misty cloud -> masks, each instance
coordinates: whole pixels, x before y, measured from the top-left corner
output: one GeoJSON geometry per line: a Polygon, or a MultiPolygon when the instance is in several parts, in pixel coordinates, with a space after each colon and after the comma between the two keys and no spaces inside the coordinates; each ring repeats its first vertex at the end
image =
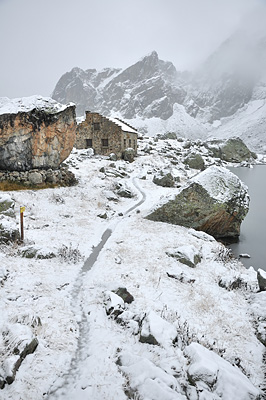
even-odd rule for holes
{"type": "MultiPolygon", "coordinates": [[[[246,27],[255,6],[266,7],[265,1],[259,0],[171,0],[101,0],[95,1],[78,0],[74,2],[69,0],[43,0],[36,2],[36,0],[0,0],[0,43],[2,54],[2,60],[0,66],[1,79],[0,88],[0,96],[18,97],[35,94],[50,95],[57,81],[62,74],[76,66],[85,69],[89,68],[120,67],[124,68],[134,63],[153,50],[157,51],[161,59],[172,61],[179,70],[195,68],[229,36],[234,32],[246,14],[246,27]]],[[[260,20],[264,18],[260,12],[260,20]]]]}

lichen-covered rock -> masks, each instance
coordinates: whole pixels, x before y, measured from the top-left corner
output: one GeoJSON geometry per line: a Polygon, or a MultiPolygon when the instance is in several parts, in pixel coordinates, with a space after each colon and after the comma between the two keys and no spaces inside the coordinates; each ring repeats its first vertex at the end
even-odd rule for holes
{"type": "Polygon", "coordinates": [[[153,177],[153,181],[156,185],[164,187],[174,187],[175,185],[175,180],[171,173],[168,171],[160,171],[153,177]]]}
{"type": "Polygon", "coordinates": [[[71,151],[75,142],[76,130],[75,105],[63,106],[51,99],[34,96],[29,98],[17,99],[2,104],[0,111],[0,170],[19,171],[24,171],[36,168],[40,169],[57,168],[67,158],[71,151]]]}
{"type": "Polygon", "coordinates": [[[185,164],[189,166],[189,168],[200,170],[204,170],[205,168],[205,164],[203,159],[201,155],[199,154],[192,154],[188,156],[187,156],[185,160],[184,161],[185,164]]]}
{"type": "Polygon", "coordinates": [[[225,141],[217,140],[211,140],[205,144],[208,149],[213,157],[219,158],[225,161],[230,162],[236,162],[240,163],[246,161],[246,162],[251,161],[257,158],[256,154],[253,152],[251,152],[241,139],[237,137],[238,138],[231,138],[225,141]]]}
{"type": "Polygon", "coordinates": [[[169,201],[151,213],[147,218],[156,221],[160,221],[192,228],[203,231],[217,238],[227,238],[237,239],[240,233],[240,226],[249,209],[249,198],[247,188],[239,179],[238,177],[225,168],[221,167],[212,166],[197,175],[186,188],[183,189],[174,199],[169,201]]]}

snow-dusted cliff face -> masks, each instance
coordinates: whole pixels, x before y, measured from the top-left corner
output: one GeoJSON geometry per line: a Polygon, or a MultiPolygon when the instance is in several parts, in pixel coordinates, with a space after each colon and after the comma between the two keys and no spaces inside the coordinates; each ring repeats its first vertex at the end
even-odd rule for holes
{"type": "Polygon", "coordinates": [[[107,68],[99,72],[95,70],[88,70],[84,71],[78,68],[74,68],[69,72],[63,75],[57,84],[53,93],[53,98],[62,101],[60,102],[73,101],[77,103],[77,114],[83,114],[86,110],[97,111],[108,115],[111,111],[120,113],[124,118],[129,119],[136,117],[138,115],[145,118],[157,117],[167,120],[173,113],[173,105],[176,103],[183,103],[187,94],[178,80],[179,75],[172,63],[159,60],[157,52],[153,52],[125,70],[113,69],[107,68]]]}
{"type": "Polygon", "coordinates": [[[265,136],[266,124],[265,114],[266,100],[266,34],[260,33],[252,36],[250,32],[239,30],[220,46],[194,74],[178,72],[172,63],[160,60],[157,53],[153,52],[125,70],[107,68],[99,72],[95,70],[88,70],[84,71],[78,68],[73,69],[62,76],[56,86],[52,96],[56,100],[62,103],[72,101],[76,103],[78,115],[83,115],[86,110],[97,111],[106,115],[118,114],[122,118],[129,120],[137,127],[146,130],[150,135],[171,131],[190,138],[212,136],[223,138],[239,135],[253,150],[260,152],[266,152],[266,140],[265,136]]]}

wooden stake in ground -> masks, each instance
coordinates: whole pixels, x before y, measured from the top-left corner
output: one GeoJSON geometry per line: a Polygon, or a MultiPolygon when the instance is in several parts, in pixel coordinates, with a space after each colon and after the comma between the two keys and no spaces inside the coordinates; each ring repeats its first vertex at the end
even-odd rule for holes
{"type": "Polygon", "coordinates": [[[20,207],[20,225],[21,239],[22,243],[24,239],[24,233],[23,218],[23,214],[25,210],[25,207],[20,207]]]}

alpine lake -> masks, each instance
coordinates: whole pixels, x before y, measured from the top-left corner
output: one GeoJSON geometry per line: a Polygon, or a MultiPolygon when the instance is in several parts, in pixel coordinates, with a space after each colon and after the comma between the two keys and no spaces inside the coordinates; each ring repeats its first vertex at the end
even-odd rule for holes
{"type": "Polygon", "coordinates": [[[249,211],[241,225],[239,241],[229,245],[234,255],[240,258],[245,267],[248,268],[251,266],[256,270],[260,268],[266,271],[266,165],[255,165],[250,168],[248,167],[235,167],[229,168],[231,172],[238,176],[241,180],[248,188],[250,199],[249,211]]]}

